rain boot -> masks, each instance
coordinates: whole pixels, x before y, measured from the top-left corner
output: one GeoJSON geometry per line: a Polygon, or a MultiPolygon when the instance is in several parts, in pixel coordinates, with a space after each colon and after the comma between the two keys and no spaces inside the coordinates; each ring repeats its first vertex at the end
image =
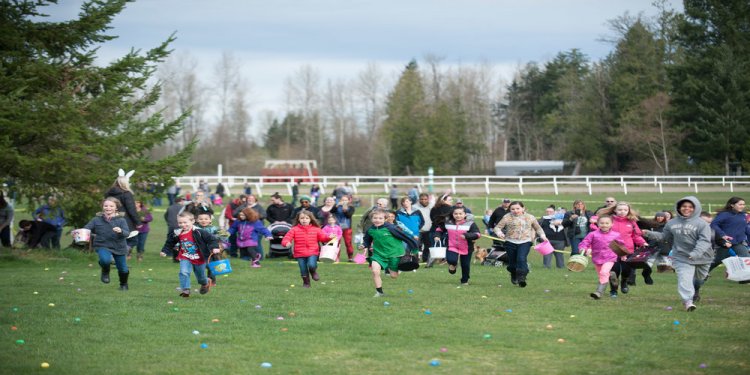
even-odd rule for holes
{"type": "Polygon", "coordinates": [[[303,288],[310,288],[310,276],[302,276],[303,284],[303,288]]]}
{"type": "Polygon", "coordinates": [[[589,294],[592,298],[597,300],[601,298],[608,284],[609,283],[601,283],[603,284],[599,284],[599,285],[594,293],[589,294]]]}
{"type": "Polygon", "coordinates": [[[318,281],[320,278],[317,272],[317,268],[309,268],[310,275],[313,281],[318,281]]]}
{"type": "Polygon", "coordinates": [[[111,265],[105,265],[107,266],[102,266],[101,277],[101,281],[106,284],[110,283],[110,276],[109,278],[110,270],[111,265]]]}
{"type": "Polygon", "coordinates": [[[118,288],[122,291],[126,291],[130,288],[128,288],[128,284],[129,272],[118,272],[119,279],[120,283],[120,287],[118,288]]]}

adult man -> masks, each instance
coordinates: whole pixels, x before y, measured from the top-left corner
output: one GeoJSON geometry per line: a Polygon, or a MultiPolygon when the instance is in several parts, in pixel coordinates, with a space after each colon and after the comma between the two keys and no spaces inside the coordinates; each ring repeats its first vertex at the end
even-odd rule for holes
{"type": "Polygon", "coordinates": [[[604,205],[594,210],[594,215],[599,215],[599,211],[606,208],[612,207],[616,205],[617,201],[615,198],[610,196],[611,197],[606,197],[605,200],[604,205]]]}
{"type": "Polygon", "coordinates": [[[421,193],[418,197],[418,201],[413,207],[421,212],[424,220],[424,223],[419,231],[420,243],[420,247],[422,250],[422,261],[427,262],[429,258],[429,248],[431,245],[433,236],[431,234],[430,230],[432,223],[430,216],[430,212],[434,205],[434,196],[432,200],[427,193],[421,193]]]}
{"type": "Polygon", "coordinates": [[[214,215],[214,211],[212,205],[210,201],[206,196],[206,192],[202,190],[197,190],[193,195],[193,201],[188,204],[184,209],[192,213],[196,217],[201,213],[208,213],[212,216],[214,215]]]}
{"type": "Polygon", "coordinates": [[[377,208],[388,210],[389,200],[385,198],[378,198],[376,202],[376,206],[372,207],[365,212],[359,224],[358,231],[361,233],[367,233],[367,231],[372,225],[372,223],[369,216],[372,211],[377,208]]]}
{"type": "MultiPolygon", "coordinates": [[[[164,214],[164,218],[167,223],[167,236],[179,228],[177,221],[177,218],[180,212],[182,212],[184,208],[183,202],[183,198],[177,195],[174,199],[174,203],[168,207],[164,214]]],[[[172,249],[165,249],[163,250],[170,250],[164,252],[169,256],[176,255],[171,252],[172,249]]]]}
{"type": "Polygon", "coordinates": [[[52,194],[48,199],[48,203],[38,208],[34,213],[37,221],[42,221],[48,223],[56,228],[56,232],[54,236],[45,237],[45,242],[40,245],[47,248],[60,249],[60,241],[62,234],[63,228],[66,222],[62,208],[58,204],[57,198],[52,194]]]}
{"type": "Polygon", "coordinates": [[[281,221],[286,222],[291,224],[293,217],[293,209],[291,205],[284,202],[282,196],[276,191],[271,197],[271,203],[266,210],[267,215],[266,219],[269,223],[273,223],[281,221]]]}
{"type": "Polygon", "coordinates": [[[464,202],[460,199],[458,199],[455,203],[455,207],[459,208],[463,208],[466,214],[473,214],[470,208],[464,206],[464,202]]]}

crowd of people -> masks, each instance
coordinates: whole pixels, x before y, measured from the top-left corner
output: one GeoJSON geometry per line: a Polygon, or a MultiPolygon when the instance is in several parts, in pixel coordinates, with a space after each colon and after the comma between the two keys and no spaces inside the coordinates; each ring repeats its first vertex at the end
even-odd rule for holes
{"type": "MultiPolygon", "coordinates": [[[[528,285],[529,268],[528,255],[537,243],[547,241],[553,250],[543,256],[543,268],[565,268],[565,248],[570,248],[570,256],[590,256],[599,280],[591,298],[601,299],[608,286],[610,298],[627,293],[636,283],[636,272],[640,269],[645,285],[653,284],[652,272],[659,264],[675,271],[678,279],[678,292],[687,311],[693,311],[700,298],[700,290],[712,270],[729,256],[748,256],[747,238],[750,228],[743,198],[731,197],[716,216],[704,211],[697,197],[686,197],[675,202],[674,210],[659,211],[651,218],[642,217],[627,203],[608,196],[597,209],[588,209],[584,200],[575,200],[570,209],[550,205],[539,219],[527,211],[523,201],[504,199],[495,210],[487,210],[481,220],[485,228],[480,229],[471,210],[449,192],[438,195],[421,193],[416,186],[401,196],[393,185],[387,197],[377,199],[375,205],[364,212],[360,221],[355,224],[352,188],[342,183],[328,196],[322,195],[320,187],[314,184],[309,195],[299,195],[299,184],[294,184],[292,204],[285,202],[282,195],[274,192],[267,207],[262,206],[248,185],[238,197],[223,204],[225,189],[220,183],[212,195],[207,184],[202,183],[197,190],[180,197],[179,189],[167,188],[169,204],[164,215],[169,230],[160,253],[179,263],[180,296],[190,297],[190,273],[194,273],[203,293],[207,293],[217,280],[206,267],[210,257],[225,250],[229,256],[248,261],[252,268],[259,268],[267,254],[263,248],[263,239],[273,240],[270,226],[280,223],[289,225],[279,242],[298,263],[304,288],[320,278],[317,269],[321,244],[342,249],[337,263],[346,251],[347,262],[353,262],[358,251],[366,251],[377,296],[383,296],[381,270],[396,279],[402,257],[412,255],[431,268],[438,260],[447,263],[449,275],[461,270],[460,285],[469,285],[471,262],[476,243],[483,236],[491,238],[493,251],[502,251],[511,283],[523,288],[528,285]],[[430,248],[445,247],[445,257],[431,257],[430,248]]],[[[106,194],[101,211],[83,227],[93,233],[93,248],[99,256],[102,282],[108,283],[111,263],[117,267],[121,290],[128,290],[128,260],[135,249],[138,262],[142,260],[153,217],[143,201],[136,200],[128,181],[133,172],[121,172],[106,194]]],[[[66,222],[64,211],[53,195],[33,213],[33,220],[21,220],[19,230],[27,246],[59,249],[62,232],[66,222]]],[[[3,246],[9,246],[13,209],[0,191],[0,238],[3,246]]]]}

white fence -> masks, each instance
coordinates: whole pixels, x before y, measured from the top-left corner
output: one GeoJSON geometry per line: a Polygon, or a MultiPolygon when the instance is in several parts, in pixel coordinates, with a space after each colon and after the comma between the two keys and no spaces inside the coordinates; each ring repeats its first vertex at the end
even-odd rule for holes
{"type": "MultiPolygon", "coordinates": [[[[214,176],[186,176],[174,178],[183,189],[195,190],[201,180],[207,182],[213,189],[219,181],[233,193],[240,192],[247,183],[256,195],[263,196],[277,191],[282,194],[290,195],[293,181],[301,180],[304,188],[316,183],[320,186],[322,195],[341,184],[348,183],[356,194],[378,194],[387,193],[392,185],[396,185],[402,193],[416,185],[420,191],[443,191],[449,189],[454,192],[466,195],[487,195],[505,193],[517,193],[521,195],[528,193],[554,194],[569,193],[606,193],[651,192],[662,193],[672,191],[691,191],[696,193],[714,191],[725,192],[750,191],[750,176],[547,176],[319,176],[311,177],[288,176],[214,176]]],[[[310,189],[301,189],[302,192],[310,189]]]]}

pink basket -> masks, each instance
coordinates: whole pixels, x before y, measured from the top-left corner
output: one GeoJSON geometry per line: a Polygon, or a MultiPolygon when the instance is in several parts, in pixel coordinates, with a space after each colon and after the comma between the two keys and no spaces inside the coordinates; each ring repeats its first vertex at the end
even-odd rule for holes
{"type": "Polygon", "coordinates": [[[543,242],[538,244],[534,247],[540,254],[545,255],[551,254],[554,250],[554,249],[550,242],[549,241],[545,241],[543,242]]]}
{"type": "Polygon", "coordinates": [[[364,250],[366,251],[362,253],[357,253],[354,257],[354,262],[357,264],[364,264],[366,261],[366,257],[365,252],[368,250],[364,250]]]}

